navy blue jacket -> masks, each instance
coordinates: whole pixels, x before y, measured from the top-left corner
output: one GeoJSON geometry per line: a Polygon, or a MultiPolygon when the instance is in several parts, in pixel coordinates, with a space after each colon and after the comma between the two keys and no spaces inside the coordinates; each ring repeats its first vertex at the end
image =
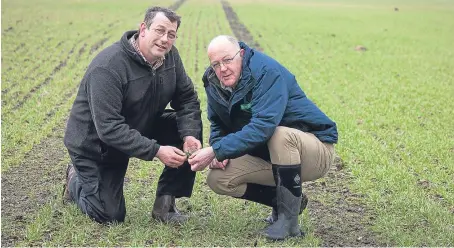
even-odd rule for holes
{"type": "Polygon", "coordinates": [[[252,49],[240,41],[240,47],[245,50],[243,61],[241,78],[232,93],[222,89],[219,81],[211,67],[206,70],[203,77],[204,84],[208,100],[208,118],[211,123],[210,143],[218,160],[231,159],[248,154],[269,160],[269,155],[266,143],[272,136],[277,126],[285,126],[312,133],[322,142],[331,143],[337,143],[338,137],[336,123],[329,119],[305,94],[298,84],[293,74],[272,58],[258,51],[252,49]]]}

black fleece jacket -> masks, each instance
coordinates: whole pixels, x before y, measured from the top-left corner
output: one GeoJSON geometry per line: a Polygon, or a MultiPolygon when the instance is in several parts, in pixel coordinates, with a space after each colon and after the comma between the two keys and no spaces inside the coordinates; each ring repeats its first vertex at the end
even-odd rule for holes
{"type": "Polygon", "coordinates": [[[154,121],[161,115],[168,104],[176,111],[178,128],[180,137],[189,136],[200,137],[202,130],[200,103],[192,82],[186,73],[177,50],[174,46],[165,57],[164,64],[155,71],[150,68],[139,54],[135,52],[128,39],[138,31],[127,31],[120,40],[102,51],[93,59],[84,76],[70,114],[64,139],[65,144],[69,151],[97,160],[102,159],[107,156],[125,155],[145,160],[153,160],[159,148],[159,144],[151,138],[154,121]]]}

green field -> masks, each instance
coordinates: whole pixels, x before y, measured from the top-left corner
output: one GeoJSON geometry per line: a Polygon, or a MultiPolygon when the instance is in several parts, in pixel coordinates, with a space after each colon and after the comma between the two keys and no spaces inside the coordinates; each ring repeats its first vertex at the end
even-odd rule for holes
{"type": "Polygon", "coordinates": [[[205,184],[206,171],[198,174],[193,197],[179,202],[179,207],[194,217],[184,226],[167,226],[151,220],[150,214],[154,200],[157,181],[163,166],[157,162],[131,161],[125,186],[128,215],[124,224],[105,226],[93,223],[73,206],[61,204],[61,191],[66,165],[69,161],[63,142],[65,124],[80,81],[91,59],[103,48],[118,40],[124,31],[137,28],[147,7],[151,5],[172,6],[176,1],[64,0],[2,0],[1,128],[2,216],[2,245],[7,246],[385,246],[454,246],[454,91],[454,1],[324,0],[314,1],[280,0],[242,1],[186,0],[175,10],[183,17],[176,44],[202,101],[205,134],[209,134],[209,124],[206,118],[206,99],[201,79],[207,65],[206,46],[213,37],[220,34],[239,34],[227,17],[223,6],[229,5],[252,38],[254,43],[293,72],[309,97],[338,124],[340,138],[336,150],[340,160],[327,177],[305,185],[311,203],[299,220],[307,234],[305,238],[293,238],[283,242],[268,242],[256,232],[267,225],[261,220],[270,210],[257,204],[216,195],[205,184]],[[354,49],[361,45],[365,50],[354,49]]]}

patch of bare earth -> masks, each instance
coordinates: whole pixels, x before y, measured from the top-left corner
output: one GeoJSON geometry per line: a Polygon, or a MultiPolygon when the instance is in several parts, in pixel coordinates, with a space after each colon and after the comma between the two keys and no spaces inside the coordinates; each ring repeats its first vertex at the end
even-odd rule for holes
{"type": "Polygon", "coordinates": [[[98,49],[104,45],[104,43],[109,39],[107,38],[103,38],[97,42],[93,45],[92,46],[90,49],[90,54],[92,54],[98,50],[98,49]]]}
{"type": "MultiPolygon", "coordinates": [[[[322,246],[384,246],[388,244],[380,243],[378,235],[372,232],[370,228],[375,214],[363,204],[363,196],[350,191],[348,187],[349,183],[352,178],[351,174],[342,170],[342,163],[340,158],[336,158],[336,163],[328,173],[323,180],[304,183],[303,189],[309,198],[308,210],[311,221],[315,226],[314,234],[322,240],[322,246]]],[[[255,41],[245,25],[242,24],[237,15],[227,1],[223,0],[221,2],[225,13],[231,28],[236,37],[240,40],[259,50],[262,50],[259,43],[255,41]]]]}
{"type": "Polygon", "coordinates": [[[388,246],[388,244],[381,242],[378,234],[372,232],[370,228],[375,217],[373,211],[363,204],[365,196],[351,191],[348,187],[349,182],[354,178],[349,172],[342,170],[343,165],[341,159],[337,157],[334,165],[323,179],[317,181],[304,183],[303,189],[307,194],[309,198],[308,210],[311,221],[315,226],[315,235],[323,240],[322,246],[388,246]]]}
{"type": "Polygon", "coordinates": [[[172,5],[170,6],[169,7],[169,8],[175,11],[186,1],[184,0],[180,0],[176,2],[172,5]]]}
{"type": "Polygon", "coordinates": [[[244,24],[241,23],[237,15],[232,8],[228,2],[224,0],[221,1],[227,20],[228,19],[231,28],[236,38],[246,43],[250,46],[260,51],[263,51],[263,49],[254,39],[252,35],[244,24]]]}
{"type": "Polygon", "coordinates": [[[61,127],[55,130],[53,134],[34,147],[25,157],[24,161],[19,166],[12,168],[6,172],[2,173],[1,179],[2,187],[2,198],[1,211],[2,219],[1,242],[2,246],[13,246],[24,239],[26,225],[33,221],[32,217],[41,207],[52,199],[57,198],[61,191],[56,192],[52,191],[55,185],[62,184],[64,177],[64,169],[61,165],[66,153],[63,143],[64,124],[61,127]]]}

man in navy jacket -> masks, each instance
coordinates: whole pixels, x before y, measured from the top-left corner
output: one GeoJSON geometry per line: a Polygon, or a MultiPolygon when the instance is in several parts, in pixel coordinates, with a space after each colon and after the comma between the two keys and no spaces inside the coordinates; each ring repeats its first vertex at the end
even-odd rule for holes
{"type": "Polygon", "coordinates": [[[298,216],[306,206],[307,198],[302,194],[301,183],[317,179],[325,175],[334,161],[334,144],[338,138],[336,124],[331,120],[307,97],[298,84],[293,74],[275,60],[260,52],[250,48],[245,44],[229,36],[222,35],[213,39],[207,50],[211,65],[205,72],[203,79],[208,101],[208,118],[211,122],[210,147],[199,150],[190,157],[189,162],[193,171],[203,170],[207,165],[211,168],[207,181],[209,187],[217,193],[245,199],[273,207],[272,215],[266,219],[272,224],[262,232],[268,238],[277,240],[302,234],[298,224],[298,216]]]}

